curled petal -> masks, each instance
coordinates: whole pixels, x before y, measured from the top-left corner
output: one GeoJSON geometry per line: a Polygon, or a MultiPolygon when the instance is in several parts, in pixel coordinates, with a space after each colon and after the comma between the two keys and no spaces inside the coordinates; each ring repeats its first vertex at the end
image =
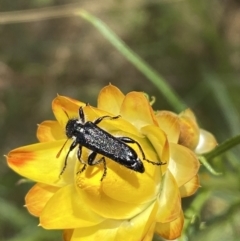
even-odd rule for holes
{"type": "Polygon", "coordinates": [[[180,131],[179,144],[180,144],[189,148],[193,150],[195,149],[198,143],[199,139],[199,134],[200,134],[198,125],[196,121],[196,119],[193,113],[190,109],[188,109],[179,114],[180,122],[180,131]]]}
{"type": "Polygon", "coordinates": [[[59,187],[50,186],[45,184],[37,183],[30,189],[25,198],[25,205],[28,210],[32,215],[36,216],[40,216],[41,213],[44,207],[49,200],[54,194],[55,192],[59,190],[59,187]]]}
{"type": "Polygon", "coordinates": [[[143,93],[135,92],[131,92],[126,95],[124,100],[122,104],[120,113],[123,118],[127,120],[139,129],[144,126],[149,124],[156,125],[157,127],[158,124],[151,106],[148,101],[146,97],[143,93]]]}
{"type": "Polygon", "coordinates": [[[74,118],[78,117],[79,107],[82,106],[86,106],[86,103],[81,102],[64,96],[58,96],[53,100],[52,104],[52,108],[55,116],[60,125],[65,129],[66,124],[69,119],[70,118],[74,118]]]}
{"type": "Polygon", "coordinates": [[[214,136],[209,132],[205,130],[201,129],[200,130],[200,135],[199,142],[195,150],[196,153],[201,154],[208,152],[215,148],[217,144],[217,142],[214,136]]]}
{"type": "Polygon", "coordinates": [[[72,174],[75,166],[75,162],[69,161],[65,172],[63,176],[65,178],[58,178],[63,166],[66,154],[68,147],[64,148],[60,157],[58,158],[56,157],[59,151],[64,144],[64,140],[59,141],[49,142],[45,142],[22,147],[12,150],[7,156],[7,160],[9,167],[19,174],[29,179],[33,180],[37,182],[48,184],[54,186],[62,186],[72,182],[74,178],[72,174]]]}
{"type": "Polygon", "coordinates": [[[181,236],[181,234],[184,222],[184,217],[182,212],[181,211],[179,217],[172,221],[173,222],[165,223],[157,223],[155,228],[155,232],[164,238],[169,240],[173,240],[176,239],[181,236]]]}
{"type": "Polygon", "coordinates": [[[48,142],[62,139],[66,139],[66,136],[64,132],[62,127],[61,127],[57,121],[45,121],[38,125],[37,133],[37,137],[40,142],[48,142]]]}
{"type": "Polygon", "coordinates": [[[191,120],[191,121],[196,123],[197,121],[195,116],[192,110],[191,109],[187,109],[183,111],[179,114],[179,117],[182,119],[191,120]]]}
{"type": "Polygon", "coordinates": [[[169,142],[177,143],[179,139],[180,131],[180,127],[179,118],[175,113],[168,111],[158,111],[156,114],[156,116],[159,126],[166,134],[169,142]]]}
{"type": "Polygon", "coordinates": [[[199,169],[200,164],[196,156],[191,150],[186,147],[177,144],[171,143],[170,144],[170,159],[168,167],[171,172],[176,180],[178,187],[179,187],[186,183],[196,175],[199,169]]]}
{"type": "Polygon", "coordinates": [[[158,222],[165,223],[172,221],[178,217],[181,211],[181,200],[179,190],[176,182],[173,176],[169,170],[167,170],[163,178],[162,185],[159,197],[158,198],[159,209],[158,209],[156,221],[158,222]]]}
{"type": "Polygon", "coordinates": [[[70,229],[80,227],[84,227],[93,226],[102,222],[104,219],[92,211],[90,204],[84,202],[83,198],[77,193],[74,185],[68,185],[63,187],[56,192],[47,203],[42,212],[40,216],[40,225],[47,229],[70,229]]]}
{"type": "Polygon", "coordinates": [[[183,197],[187,197],[193,195],[200,186],[199,180],[199,176],[197,175],[195,176],[189,181],[179,188],[179,190],[182,198],[183,197]]]}
{"type": "Polygon", "coordinates": [[[118,88],[113,85],[109,84],[109,85],[103,88],[100,92],[98,98],[98,105],[97,105],[99,109],[106,111],[113,114],[114,115],[119,115],[121,106],[124,99],[124,95],[118,88]]]}

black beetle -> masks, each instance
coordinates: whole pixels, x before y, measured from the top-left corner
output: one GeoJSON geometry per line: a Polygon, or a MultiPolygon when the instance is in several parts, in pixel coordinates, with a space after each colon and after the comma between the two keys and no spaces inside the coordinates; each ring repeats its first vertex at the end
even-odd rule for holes
{"type": "Polygon", "coordinates": [[[64,165],[60,175],[61,176],[64,172],[67,166],[68,157],[71,151],[77,146],[79,147],[77,151],[77,157],[80,162],[84,164],[83,168],[78,172],[82,172],[86,167],[86,165],[95,165],[103,161],[104,167],[104,172],[102,176],[101,182],[106,175],[107,171],[105,157],[106,157],[130,169],[140,173],[144,173],[145,169],[143,164],[136,152],[133,148],[127,145],[127,143],[132,143],[137,145],[142,155],[142,159],[152,164],[157,165],[161,165],[165,163],[159,162],[154,162],[147,160],[140,144],[134,140],[130,138],[126,137],[116,137],[108,133],[108,132],[97,126],[102,120],[107,119],[113,120],[121,117],[119,116],[121,115],[112,117],[107,115],[100,117],[94,121],[85,121],[85,117],[82,106],[79,109],[79,118],[69,119],[66,125],[66,135],[68,139],[72,138],[73,141],[66,156],[64,165]],[[87,164],[84,162],[81,159],[82,151],[82,147],[86,147],[88,149],[92,151],[88,157],[87,164]],[[97,154],[101,154],[103,156],[99,160],[95,161],[97,154]]]}

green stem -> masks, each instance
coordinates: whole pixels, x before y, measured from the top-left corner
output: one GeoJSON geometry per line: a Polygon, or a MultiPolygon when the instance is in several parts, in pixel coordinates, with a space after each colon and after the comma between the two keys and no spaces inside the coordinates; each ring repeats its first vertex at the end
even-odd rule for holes
{"type": "Polygon", "coordinates": [[[218,156],[232,148],[237,145],[240,144],[240,135],[238,135],[236,136],[231,138],[227,140],[219,145],[214,149],[210,152],[207,153],[203,155],[207,160],[213,159],[213,158],[218,156]]]}
{"type": "Polygon", "coordinates": [[[198,156],[199,160],[204,167],[212,174],[216,176],[222,175],[222,173],[215,171],[215,169],[208,163],[207,159],[203,156],[199,156],[199,158],[198,156]]]}
{"type": "Polygon", "coordinates": [[[71,4],[63,6],[46,8],[40,9],[19,11],[0,13],[0,24],[4,24],[34,21],[63,17],[79,16],[86,20],[94,26],[119,52],[141,72],[153,83],[162,94],[171,106],[177,111],[181,111],[186,108],[186,105],[170,86],[165,79],[150,66],[134,52],[104,23],[99,19],[82,9],[78,5],[74,4],[71,4]]]}

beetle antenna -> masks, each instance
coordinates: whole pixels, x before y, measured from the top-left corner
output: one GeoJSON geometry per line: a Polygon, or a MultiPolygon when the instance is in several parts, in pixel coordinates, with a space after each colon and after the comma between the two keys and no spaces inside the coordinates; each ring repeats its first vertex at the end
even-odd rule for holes
{"type": "Polygon", "coordinates": [[[56,156],[56,158],[59,158],[60,155],[67,142],[69,139],[67,139],[64,143],[60,150],[59,151],[56,156]]]}
{"type": "MultiPolygon", "coordinates": [[[[67,139],[64,143],[60,150],[59,151],[56,156],[56,158],[59,158],[60,155],[67,142],[69,139],[67,139]]],[[[69,119],[70,119],[69,116],[65,110],[63,109],[64,112],[68,118],[69,119]]]]}

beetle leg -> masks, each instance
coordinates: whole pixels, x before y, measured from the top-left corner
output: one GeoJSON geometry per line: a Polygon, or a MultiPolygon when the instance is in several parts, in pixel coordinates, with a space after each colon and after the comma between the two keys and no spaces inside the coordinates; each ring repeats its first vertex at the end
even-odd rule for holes
{"type": "Polygon", "coordinates": [[[86,168],[87,164],[83,161],[81,159],[82,151],[82,147],[83,146],[79,145],[79,150],[78,148],[77,155],[78,159],[83,165],[82,169],[81,170],[77,172],[77,174],[83,172],[86,168]]]}
{"type": "Polygon", "coordinates": [[[70,147],[65,159],[64,165],[61,172],[60,171],[59,177],[63,174],[67,166],[68,157],[70,153],[70,152],[79,144],[75,141],[74,140],[70,147]]]}
{"type": "Polygon", "coordinates": [[[82,148],[81,144],[80,146],[79,144],[79,148],[77,152],[77,156],[79,161],[81,162],[82,148]]]}
{"type": "Polygon", "coordinates": [[[108,118],[110,120],[116,119],[122,117],[119,115],[117,116],[112,117],[110,116],[104,116],[100,117],[94,121],[92,122],[97,125],[98,124],[104,119],[108,118]]]}
{"type": "Polygon", "coordinates": [[[97,152],[92,152],[88,157],[88,164],[91,165],[95,165],[95,162],[94,162],[97,155],[97,152]]]}
{"type": "Polygon", "coordinates": [[[104,168],[103,174],[101,180],[102,181],[106,175],[107,173],[107,168],[105,159],[103,156],[100,160],[96,161],[95,160],[95,159],[97,155],[97,153],[95,152],[93,152],[89,155],[88,160],[88,164],[91,165],[96,165],[102,162],[103,162],[104,168]]]}
{"type": "Polygon", "coordinates": [[[86,123],[85,122],[85,117],[82,106],[79,108],[79,117],[81,121],[82,124],[86,123]]]}
{"type": "Polygon", "coordinates": [[[126,137],[116,137],[120,140],[126,143],[129,143],[136,144],[141,152],[143,160],[147,161],[147,162],[152,164],[155,165],[163,165],[167,163],[160,162],[162,161],[156,162],[151,161],[147,159],[146,158],[144,152],[140,144],[136,141],[130,138],[126,137]]]}

